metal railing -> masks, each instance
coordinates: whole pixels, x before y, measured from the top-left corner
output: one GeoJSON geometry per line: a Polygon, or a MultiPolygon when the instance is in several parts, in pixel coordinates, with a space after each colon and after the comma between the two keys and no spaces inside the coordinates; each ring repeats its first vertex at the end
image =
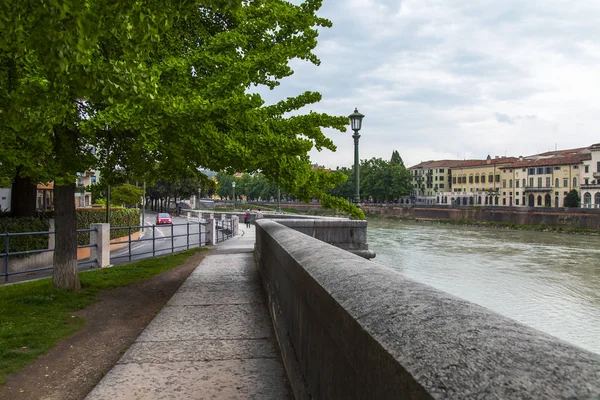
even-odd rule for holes
{"type": "MultiPolygon", "coordinates": [[[[7,233],[0,233],[0,237],[4,242],[0,255],[0,260],[2,267],[2,271],[0,275],[4,277],[4,283],[9,282],[9,276],[35,273],[42,271],[52,270],[53,267],[52,262],[45,266],[13,271],[10,270],[11,256],[14,262],[27,256],[46,253],[53,252],[54,248],[38,249],[34,250],[10,251],[10,242],[11,238],[26,236],[45,235],[55,235],[55,231],[44,231],[42,232],[29,232],[7,233]]],[[[89,258],[87,259],[77,260],[78,267],[89,265],[93,265],[98,260],[89,258]]],[[[76,249],[82,249],[86,248],[97,247],[97,244],[88,244],[86,245],[78,245],[76,249]]],[[[78,229],[76,233],[84,233],[95,232],[97,229],[78,229]]]]}
{"type": "Polygon", "coordinates": [[[197,222],[193,222],[157,225],[148,225],[117,227],[111,227],[110,230],[129,230],[125,240],[117,241],[111,241],[111,249],[118,247],[111,251],[111,264],[115,264],[121,262],[125,259],[128,261],[138,260],[150,257],[183,251],[194,247],[199,247],[207,244],[207,235],[206,228],[208,222],[201,221],[197,222]],[[139,238],[132,237],[139,229],[142,233],[139,238]]]}
{"type": "Polygon", "coordinates": [[[234,236],[233,224],[231,219],[224,219],[226,220],[220,219],[222,220],[215,220],[216,226],[216,238],[217,244],[231,238],[234,236]]]}

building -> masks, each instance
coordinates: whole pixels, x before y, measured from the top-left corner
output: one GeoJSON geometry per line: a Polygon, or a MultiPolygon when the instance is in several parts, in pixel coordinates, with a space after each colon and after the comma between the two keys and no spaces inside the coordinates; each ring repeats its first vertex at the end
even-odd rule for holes
{"type": "Polygon", "coordinates": [[[436,204],[445,204],[485,206],[564,207],[566,195],[573,189],[581,191],[582,207],[600,208],[600,143],[589,147],[552,151],[524,157],[488,157],[484,160],[469,160],[459,161],[453,160],[427,161],[409,168],[413,177],[414,192],[416,196],[423,196],[427,199],[434,199],[436,204]],[[440,187],[442,181],[444,186],[440,187]]]}
{"type": "Polygon", "coordinates": [[[520,204],[514,204],[531,207],[564,207],[564,201],[567,194],[573,189],[580,190],[580,171],[583,167],[585,161],[589,162],[591,156],[589,148],[577,148],[543,153],[523,158],[513,164],[513,178],[515,182],[514,195],[515,199],[520,200],[520,204]]]}
{"type": "Polygon", "coordinates": [[[76,207],[82,208],[87,207],[91,207],[92,203],[92,193],[85,189],[99,180],[99,175],[97,171],[93,170],[88,170],[83,173],[77,173],[76,187],[75,194],[75,203],[76,207]]]}
{"type": "Polygon", "coordinates": [[[583,165],[580,169],[580,186],[581,206],[585,208],[600,208],[600,143],[590,146],[590,159],[583,162],[583,165]]]}
{"type": "Polygon", "coordinates": [[[519,159],[512,157],[501,157],[497,156],[493,158],[489,156],[484,160],[464,160],[454,167],[452,179],[453,191],[449,193],[450,199],[450,204],[465,205],[501,205],[502,185],[506,186],[508,182],[502,183],[507,180],[506,171],[511,169],[511,164],[519,159]]]}
{"type": "Polygon", "coordinates": [[[407,169],[411,172],[413,189],[412,198],[439,203],[447,203],[447,196],[444,194],[452,191],[452,171],[455,166],[462,162],[458,160],[443,160],[435,161],[434,160],[422,162],[407,169]]]}

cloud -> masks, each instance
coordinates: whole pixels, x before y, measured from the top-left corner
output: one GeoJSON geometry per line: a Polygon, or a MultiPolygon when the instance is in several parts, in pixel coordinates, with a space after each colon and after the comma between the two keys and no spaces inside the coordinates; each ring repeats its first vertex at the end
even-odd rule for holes
{"type": "MultiPolygon", "coordinates": [[[[316,52],[323,63],[318,67],[299,61],[293,63],[295,74],[274,91],[264,92],[265,99],[270,102],[309,90],[319,90],[323,95],[323,102],[308,108],[336,115],[349,115],[356,106],[365,116],[360,146],[360,158],[382,157],[388,159],[392,149],[397,149],[408,165],[432,158],[484,158],[488,155],[518,155],[558,148],[581,147],[597,142],[597,106],[600,102],[600,74],[596,71],[600,57],[600,47],[594,39],[600,35],[600,2],[593,0],[538,2],[519,0],[466,2],[457,0],[325,0],[320,14],[333,22],[333,28],[321,30],[316,52]]],[[[353,161],[352,139],[349,134],[327,132],[338,147],[337,153],[311,153],[313,161],[331,166],[350,166],[353,161]]]]}
{"type": "Polygon", "coordinates": [[[512,118],[509,115],[500,113],[495,113],[496,120],[501,123],[514,124],[514,122],[512,118]]]}

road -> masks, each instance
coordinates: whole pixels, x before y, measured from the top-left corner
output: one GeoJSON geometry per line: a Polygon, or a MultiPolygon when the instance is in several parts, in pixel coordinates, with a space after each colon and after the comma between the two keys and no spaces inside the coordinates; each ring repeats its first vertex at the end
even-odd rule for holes
{"type": "Polygon", "coordinates": [[[145,219],[145,234],[138,240],[131,242],[131,249],[127,246],[117,250],[111,251],[111,264],[117,265],[149,257],[168,254],[172,252],[177,252],[190,248],[197,247],[199,242],[205,243],[205,228],[196,222],[190,221],[189,224],[186,218],[182,217],[172,217],[173,225],[163,225],[155,226],[156,213],[150,212],[146,212],[145,219]],[[202,233],[199,236],[199,228],[202,233]]]}

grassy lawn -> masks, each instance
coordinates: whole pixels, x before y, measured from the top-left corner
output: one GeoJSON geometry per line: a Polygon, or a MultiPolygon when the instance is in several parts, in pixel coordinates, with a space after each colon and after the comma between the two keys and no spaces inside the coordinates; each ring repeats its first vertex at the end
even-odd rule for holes
{"type": "Polygon", "coordinates": [[[80,310],[96,301],[97,294],[104,290],[127,285],[134,282],[147,279],[183,264],[195,252],[208,250],[201,248],[186,251],[178,254],[144,260],[125,265],[99,270],[81,272],[79,276],[83,289],[79,292],[61,290],[53,287],[50,279],[46,279],[0,287],[0,385],[4,382],[5,377],[8,373],[18,371],[37,357],[51,349],[59,340],[72,334],[84,325],[85,321],[81,318],[72,316],[73,311],[80,310]]]}

